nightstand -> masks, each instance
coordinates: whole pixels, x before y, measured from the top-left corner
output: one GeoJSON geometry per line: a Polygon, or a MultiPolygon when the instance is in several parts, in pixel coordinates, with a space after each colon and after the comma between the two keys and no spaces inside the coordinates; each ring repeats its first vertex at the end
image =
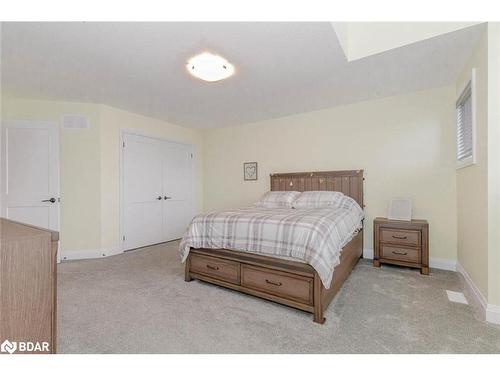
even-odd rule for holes
{"type": "Polygon", "coordinates": [[[411,267],[420,269],[422,275],[429,275],[429,226],[426,220],[399,221],[389,220],[385,218],[376,218],[374,221],[374,252],[373,267],[379,267],[383,263],[411,267]]]}

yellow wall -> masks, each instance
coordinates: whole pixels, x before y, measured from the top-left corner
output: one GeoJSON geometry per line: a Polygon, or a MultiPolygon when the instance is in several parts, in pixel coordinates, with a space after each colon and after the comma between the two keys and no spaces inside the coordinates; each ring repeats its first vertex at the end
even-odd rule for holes
{"type": "Polygon", "coordinates": [[[488,106],[487,99],[488,77],[488,64],[487,60],[488,36],[484,33],[475,51],[461,73],[456,86],[456,99],[460,94],[461,90],[470,78],[471,70],[476,69],[476,164],[457,170],[456,176],[457,180],[457,207],[458,261],[470,276],[483,295],[487,298],[488,294],[488,106]]]}
{"type": "Polygon", "coordinates": [[[61,217],[60,224],[61,249],[81,250],[100,249],[100,194],[99,190],[100,168],[99,127],[99,106],[90,104],[34,100],[22,100],[12,98],[2,95],[2,120],[39,120],[52,121],[59,125],[62,114],[81,114],[89,117],[90,129],[82,130],[60,129],[60,195],[61,199],[60,212],[61,217]]]}
{"type": "Polygon", "coordinates": [[[364,169],[366,178],[365,185],[366,218],[365,223],[365,248],[372,248],[372,221],[375,216],[385,216],[390,198],[407,197],[413,200],[413,217],[429,219],[430,225],[430,257],[456,260],[456,198],[454,112],[455,87],[447,87],[391,97],[250,124],[205,131],[205,174],[204,195],[205,209],[209,210],[253,204],[269,187],[269,173],[277,172],[352,169],[364,169]],[[259,179],[254,182],[243,182],[242,164],[248,161],[258,161],[259,179]]]}
{"type": "Polygon", "coordinates": [[[436,258],[455,259],[456,255],[456,230],[454,221],[441,218],[455,216],[453,105],[455,92],[453,88],[444,88],[418,93],[388,98],[242,126],[205,131],[203,135],[199,132],[103,105],[21,99],[4,97],[2,118],[7,119],[29,119],[58,121],[63,113],[75,113],[89,116],[90,130],[61,130],[61,246],[64,251],[80,250],[111,249],[119,246],[119,176],[120,130],[126,130],[194,144],[196,152],[197,188],[197,208],[211,209],[249,204],[268,188],[268,175],[272,172],[307,170],[354,169],[363,168],[366,172],[366,224],[365,247],[371,248],[371,222],[374,216],[385,215],[388,201],[395,197],[411,197],[414,202],[414,216],[428,218],[431,223],[431,256],[436,258]],[[259,162],[259,180],[255,182],[242,182],[242,162],[254,160],[259,162]],[[206,162],[202,166],[202,154],[206,162]]]}
{"type": "Polygon", "coordinates": [[[488,184],[489,188],[488,197],[489,202],[488,227],[488,300],[490,304],[500,306],[500,104],[500,22],[488,23],[488,184]]]}
{"type": "Polygon", "coordinates": [[[202,141],[200,132],[103,105],[13,98],[3,95],[2,100],[2,120],[41,120],[52,121],[59,124],[62,114],[79,114],[88,116],[90,124],[89,129],[74,130],[60,129],[60,177],[61,215],[60,226],[62,251],[88,251],[116,249],[119,247],[119,225],[120,221],[119,202],[120,193],[119,178],[120,133],[122,129],[136,132],[147,135],[193,144],[195,148],[196,190],[196,208],[202,210],[202,141]]]}

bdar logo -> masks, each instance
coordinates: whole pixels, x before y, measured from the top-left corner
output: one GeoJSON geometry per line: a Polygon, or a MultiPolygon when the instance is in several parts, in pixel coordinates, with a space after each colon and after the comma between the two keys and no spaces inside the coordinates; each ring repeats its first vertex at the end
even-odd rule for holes
{"type": "Polygon", "coordinates": [[[7,352],[11,354],[12,354],[16,351],[17,347],[17,343],[15,342],[10,342],[9,340],[5,340],[0,346],[0,351],[3,352],[7,352]]]}

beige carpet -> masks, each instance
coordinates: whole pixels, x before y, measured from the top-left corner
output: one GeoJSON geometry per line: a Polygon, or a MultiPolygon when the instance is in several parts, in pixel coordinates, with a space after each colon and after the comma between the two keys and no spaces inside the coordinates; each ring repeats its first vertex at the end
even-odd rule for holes
{"type": "Polygon", "coordinates": [[[179,261],[177,241],[102,259],[61,263],[58,274],[58,351],[62,353],[492,353],[500,353],[500,327],[474,319],[471,306],[449,302],[445,290],[461,290],[458,274],[433,269],[430,277],[424,277],[414,270],[385,266],[380,269],[373,268],[367,260],[361,260],[327,311],[325,325],[314,324],[310,314],[197,281],[186,283],[183,279],[183,268],[179,261]]]}

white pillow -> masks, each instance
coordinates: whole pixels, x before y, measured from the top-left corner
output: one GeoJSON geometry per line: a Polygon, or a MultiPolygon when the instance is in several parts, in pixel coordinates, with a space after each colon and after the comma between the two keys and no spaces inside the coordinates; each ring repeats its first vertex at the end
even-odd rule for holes
{"type": "Polygon", "coordinates": [[[253,205],[259,207],[272,208],[292,208],[293,203],[301,193],[296,191],[270,191],[263,195],[259,201],[253,205]]]}
{"type": "Polygon", "coordinates": [[[332,206],[339,206],[345,196],[343,193],[335,191],[307,191],[302,193],[293,203],[293,207],[298,209],[303,208],[320,208],[332,206]]]}

